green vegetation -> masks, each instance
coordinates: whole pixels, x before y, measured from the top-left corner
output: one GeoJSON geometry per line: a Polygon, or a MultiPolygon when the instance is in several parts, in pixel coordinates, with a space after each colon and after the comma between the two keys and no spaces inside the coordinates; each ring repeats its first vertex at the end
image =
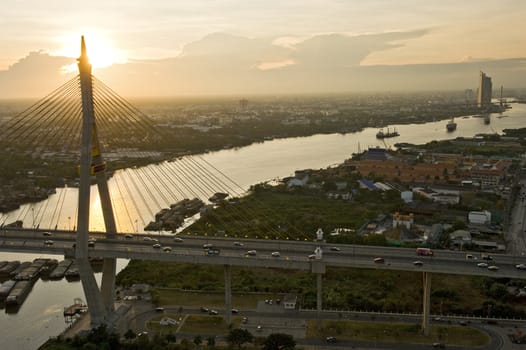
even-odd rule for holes
{"type": "Polygon", "coordinates": [[[317,338],[329,336],[334,336],[342,340],[354,340],[376,342],[406,343],[410,340],[411,343],[419,343],[446,342],[451,345],[464,346],[483,346],[489,342],[489,337],[484,333],[474,328],[458,326],[432,326],[431,331],[429,336],[424,336],[421,331],[419,325],[389,322],[391,323],[352,321],[346,321],[340,320],[336,321],[328,320],[323,320],[320,332],[317,330],[316,321],[312,320],[308,322],[307,337],[312,338],[317,338]]]}

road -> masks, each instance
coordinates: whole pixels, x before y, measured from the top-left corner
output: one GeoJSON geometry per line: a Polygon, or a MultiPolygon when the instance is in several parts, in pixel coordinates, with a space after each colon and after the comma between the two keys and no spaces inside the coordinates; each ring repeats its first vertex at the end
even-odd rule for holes
{"type": "MultiPolygon", "coordinates": [[[[494,277],[526,278],[526,270],[518,270],[516,264],[526,264],[526,257],[521,255],[493,254],[491,261],[482,261],[479,254],[473,253],[473,259],[467,259],[466,252],[443,250],[436,250],[434,256],[417,256],[415,249],[374,246],[346,245],[332,245],[322,242],[266,240],[184,236],[180,242],[174,241],[173,235],[134,235],[130,238],[120,234],[110,239],[99,233],[92,233],[91,237],[96,240],[95,246],[89,248],[89,254],[94,257],[111,257],[129,259],[172,261],[202,264],[212,264],[294,269],[313,271],[324,271],[325,267],[364,268],[411,271],[423,271],[435,273],[470,275],[480,275],[494,277]],[[206,255],[203,244],[210,244],[221,251],[219,255],[206,255]],[[318,245],[323,251],[322,259],[308,259],[318,245]],[[492,271],[485,267],[476,266],[482,262],[497,266],[498,271],[492,271]],[[384,263],[373,263],[375,257],[384,257],[384,263]],[[255,256],[247,255],[248,250],[256,250],[255,256]],[[418,260],[422,262],[422,266],[417,266],[413,263],[418,260]],[[272,252],[280,252],[279,257],[272,256],[272,252]],[[163,247],[170,247],[170,251],[164,252],[163,247]],[[157,249],[152,246],[158,243],[161,247],[157,249]]],[[[59,231],[45,237],[42,231],[24,230],[4,230],[0,236],[0,251],[74,255],[74,232],[59,231]],[[53,244],[46,245],[45,240],[52,240],[53,244]]]]}

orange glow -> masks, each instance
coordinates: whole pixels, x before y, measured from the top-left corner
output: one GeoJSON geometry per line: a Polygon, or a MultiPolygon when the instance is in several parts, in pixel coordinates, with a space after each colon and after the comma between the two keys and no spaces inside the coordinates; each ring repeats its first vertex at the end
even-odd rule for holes
{"type": "MultiPolygon", "coordinates": [[[[126,62],[126,56],[124,52],[116,49],[114,45],[110,39],[96,32],[87,31],[84,35],[86,43],[88,58],[94,69],[99,68],[108,67],[116,63],[122,63],[126,62]]],[[[60,37],[56,39],[62,46],[55,55],[77,58],[80,54],[80,42],[81,34],[77,35],[71,35],[60,37]]],[[[77,64],[75,63],[63,68],[65,72],[77,71],[77,64]]]]}

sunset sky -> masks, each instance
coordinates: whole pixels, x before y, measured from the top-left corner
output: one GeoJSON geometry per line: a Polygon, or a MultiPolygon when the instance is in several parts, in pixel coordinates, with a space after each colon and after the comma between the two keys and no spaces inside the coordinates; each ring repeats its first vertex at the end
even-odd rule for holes
{"type": "Polygon", "coordinates": [[[31,52],[73,58],[78,56],[80,35],[85,34],[88,45],[88,53],[95,68],[109,67],[113,64],[176,58],[180,60],[193,54],[217,54],[225,48],[220,36],[215,44],[209,40],[204,48],[202,41],[214,33],[222,33],[241,40],[249,39],[252,44],[258,43],[260,50],[232,42],[225,47],[243,57],[251,49],[250,68],[265,71],[294,66],[300,63],[329,60],[323,64],[343,64],[344,59],[336,58],[342,52],[349,55],[350,65],[361,66],[433,64],[472,62],[526,57],[526,2],[522,0],[476,1],[441,0],[263,0],[203,0],[189,1],[167,0],[144,1],[138,0],[92,0],[88,2],[57,0],[43,2],[39,0],[13,1],[1,1],[0,42],[0,73],[10,70],[31,52]],[[340,41],[328,43],[327,38],[335,39],[337,34],[340,41]],[[261,49],[262,41],[266,43],[266,49],[261,49]],[[302,56],[297,56],[303,46],[302,56]]]}

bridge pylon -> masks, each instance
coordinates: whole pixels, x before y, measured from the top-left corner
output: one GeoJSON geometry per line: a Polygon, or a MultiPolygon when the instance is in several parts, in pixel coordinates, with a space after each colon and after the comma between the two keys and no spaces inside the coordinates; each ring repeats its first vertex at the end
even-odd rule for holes
{"type": "Polygon", "coordinates": [[[98,137],[94,110],[92,68],[88,58],[83,35],[81,41],[81,54],[78,60],[82,101],[82,117],[81,148],[79,172],[80,176],[78,210],[77,231],[75,256],[78,263],[81,280],[88,306],[88,310],[90,314],[92,328],[107,323],[109,314],[114,311],[114,303],[116,264],[116,258],[105,258],[104,262],[101,289],[97,285],[89,260],[88,249],[89,229],[91,176],[94,174],[98,188],[107,236],[110,237],[116,235],[116,226],[105,170],[105,164],[102,157],[100,143],[98,137]]]}

